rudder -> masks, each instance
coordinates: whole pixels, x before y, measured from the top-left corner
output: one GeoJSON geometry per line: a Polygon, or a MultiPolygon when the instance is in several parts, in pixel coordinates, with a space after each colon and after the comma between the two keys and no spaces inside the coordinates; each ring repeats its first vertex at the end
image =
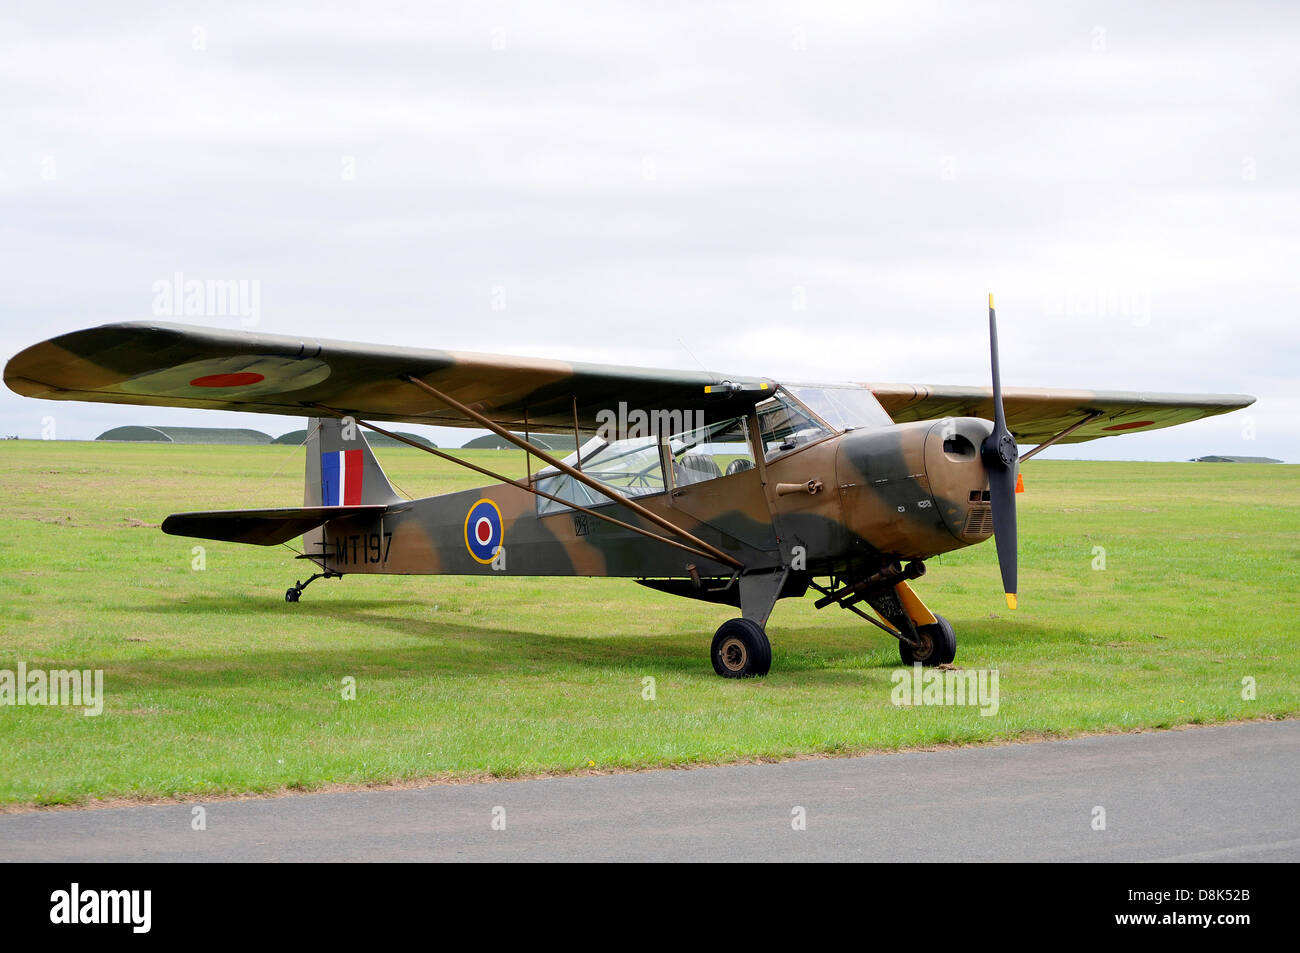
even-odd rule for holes
{"type": "Polygon", "coordinates": [[[391,485],[358,424],[334,418],[309,418],[308,427],[304,506],[353,506],[375,504],[390,504],[402,501],[391,485]]]}

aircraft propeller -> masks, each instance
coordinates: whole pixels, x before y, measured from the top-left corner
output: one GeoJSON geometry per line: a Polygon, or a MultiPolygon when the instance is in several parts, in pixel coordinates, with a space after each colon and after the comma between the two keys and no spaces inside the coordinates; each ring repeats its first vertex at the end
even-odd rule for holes
{"type": "Polygon", "coordinates": [[[1006,425],[1002,396],[996,321],[993,297],[989,294],[989,327],[993,396],[995,416],[993,432],[982,442],[981,456],[988,475],[996,550],[1008,608],[1014,610],[1017,605],[1017,527],[1015,495],[1019,456],[1017,444],[1006,425]]]}

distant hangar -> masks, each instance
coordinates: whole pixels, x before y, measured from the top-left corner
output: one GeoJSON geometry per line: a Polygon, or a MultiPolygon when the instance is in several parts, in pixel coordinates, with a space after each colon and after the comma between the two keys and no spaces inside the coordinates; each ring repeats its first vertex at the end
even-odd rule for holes
{"type": "MultiPolygon", "coordinates": [[[[109,441],[218,445],[268,445],[273,444],[302,445],[306,439],[306,429],[292,431],[276,438],[262,432],[249,429],[127,425],[111,429],[99,435],[96,440],[109,441]]],[[[366,437],[372,446],[405,446],[401,442],[380,434],[371,434],[366,437]]],[[[425,446],[437,446],[425,437],[410,433],[401,433],[407,438],[425,446]]]]}
{"type": "Polygon", "coordinates": [[[99,435],[96,439],[102,441],[152,442],[186,444],[210,444],[269,445],[274,441],[270,435],[250,429],[184,427],[166,426],[162,427],[131,425],[111,429],[99,435]]]}

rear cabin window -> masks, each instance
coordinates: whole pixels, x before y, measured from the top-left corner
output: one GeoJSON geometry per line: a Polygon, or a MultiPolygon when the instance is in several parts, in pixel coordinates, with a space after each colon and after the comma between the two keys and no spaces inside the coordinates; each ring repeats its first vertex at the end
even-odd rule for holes
{"type": "MultiPolygon", "coordinates": [[[[588,476],[630,498],[664,492],[666,488],[657,441],[649,436],[608,442],[596,436],[576,452],[563,460],[566,464],[579,468],[588,476]]],[[[536,488],[567,501],[587,507],[613,502],[608,498],[553,467],[548,467],[537,474],[536,488]]],[[[570,507],[538,496],[538,514],[564,511],[570,507]]]]}
{"type": "MultiPolygon", "coordinates": [[[[596,437],[586,443],[580,453],[571,454],[563,462],[630,498],[666,492],[665,459],[671,463],[673,487],[682,487],[728,476],[753,468],[754,460],[746,418],[735,418],[668,435],[666,450],[655,437],[642,437],[611,441],[596,437]]],[[[609,498],[589,488],[571,476],[550,467],[537,474],[536,488],[573,504],[590,507],[613,503],[609,498]]],[[[571,507],[538,496],[538,514],[543,515],[565,511],[571,507]]]]}

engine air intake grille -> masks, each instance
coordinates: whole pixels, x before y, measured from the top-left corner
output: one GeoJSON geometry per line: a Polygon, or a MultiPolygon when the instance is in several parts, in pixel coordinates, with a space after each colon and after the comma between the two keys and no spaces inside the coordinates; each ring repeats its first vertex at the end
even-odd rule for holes
{"type": "Polygon", "coordinates": [[[963,530],[963,536],[987,536],[993,532],[993,522],[991,506],[987,504],[975,504],[970,507],[963,530]]]}

